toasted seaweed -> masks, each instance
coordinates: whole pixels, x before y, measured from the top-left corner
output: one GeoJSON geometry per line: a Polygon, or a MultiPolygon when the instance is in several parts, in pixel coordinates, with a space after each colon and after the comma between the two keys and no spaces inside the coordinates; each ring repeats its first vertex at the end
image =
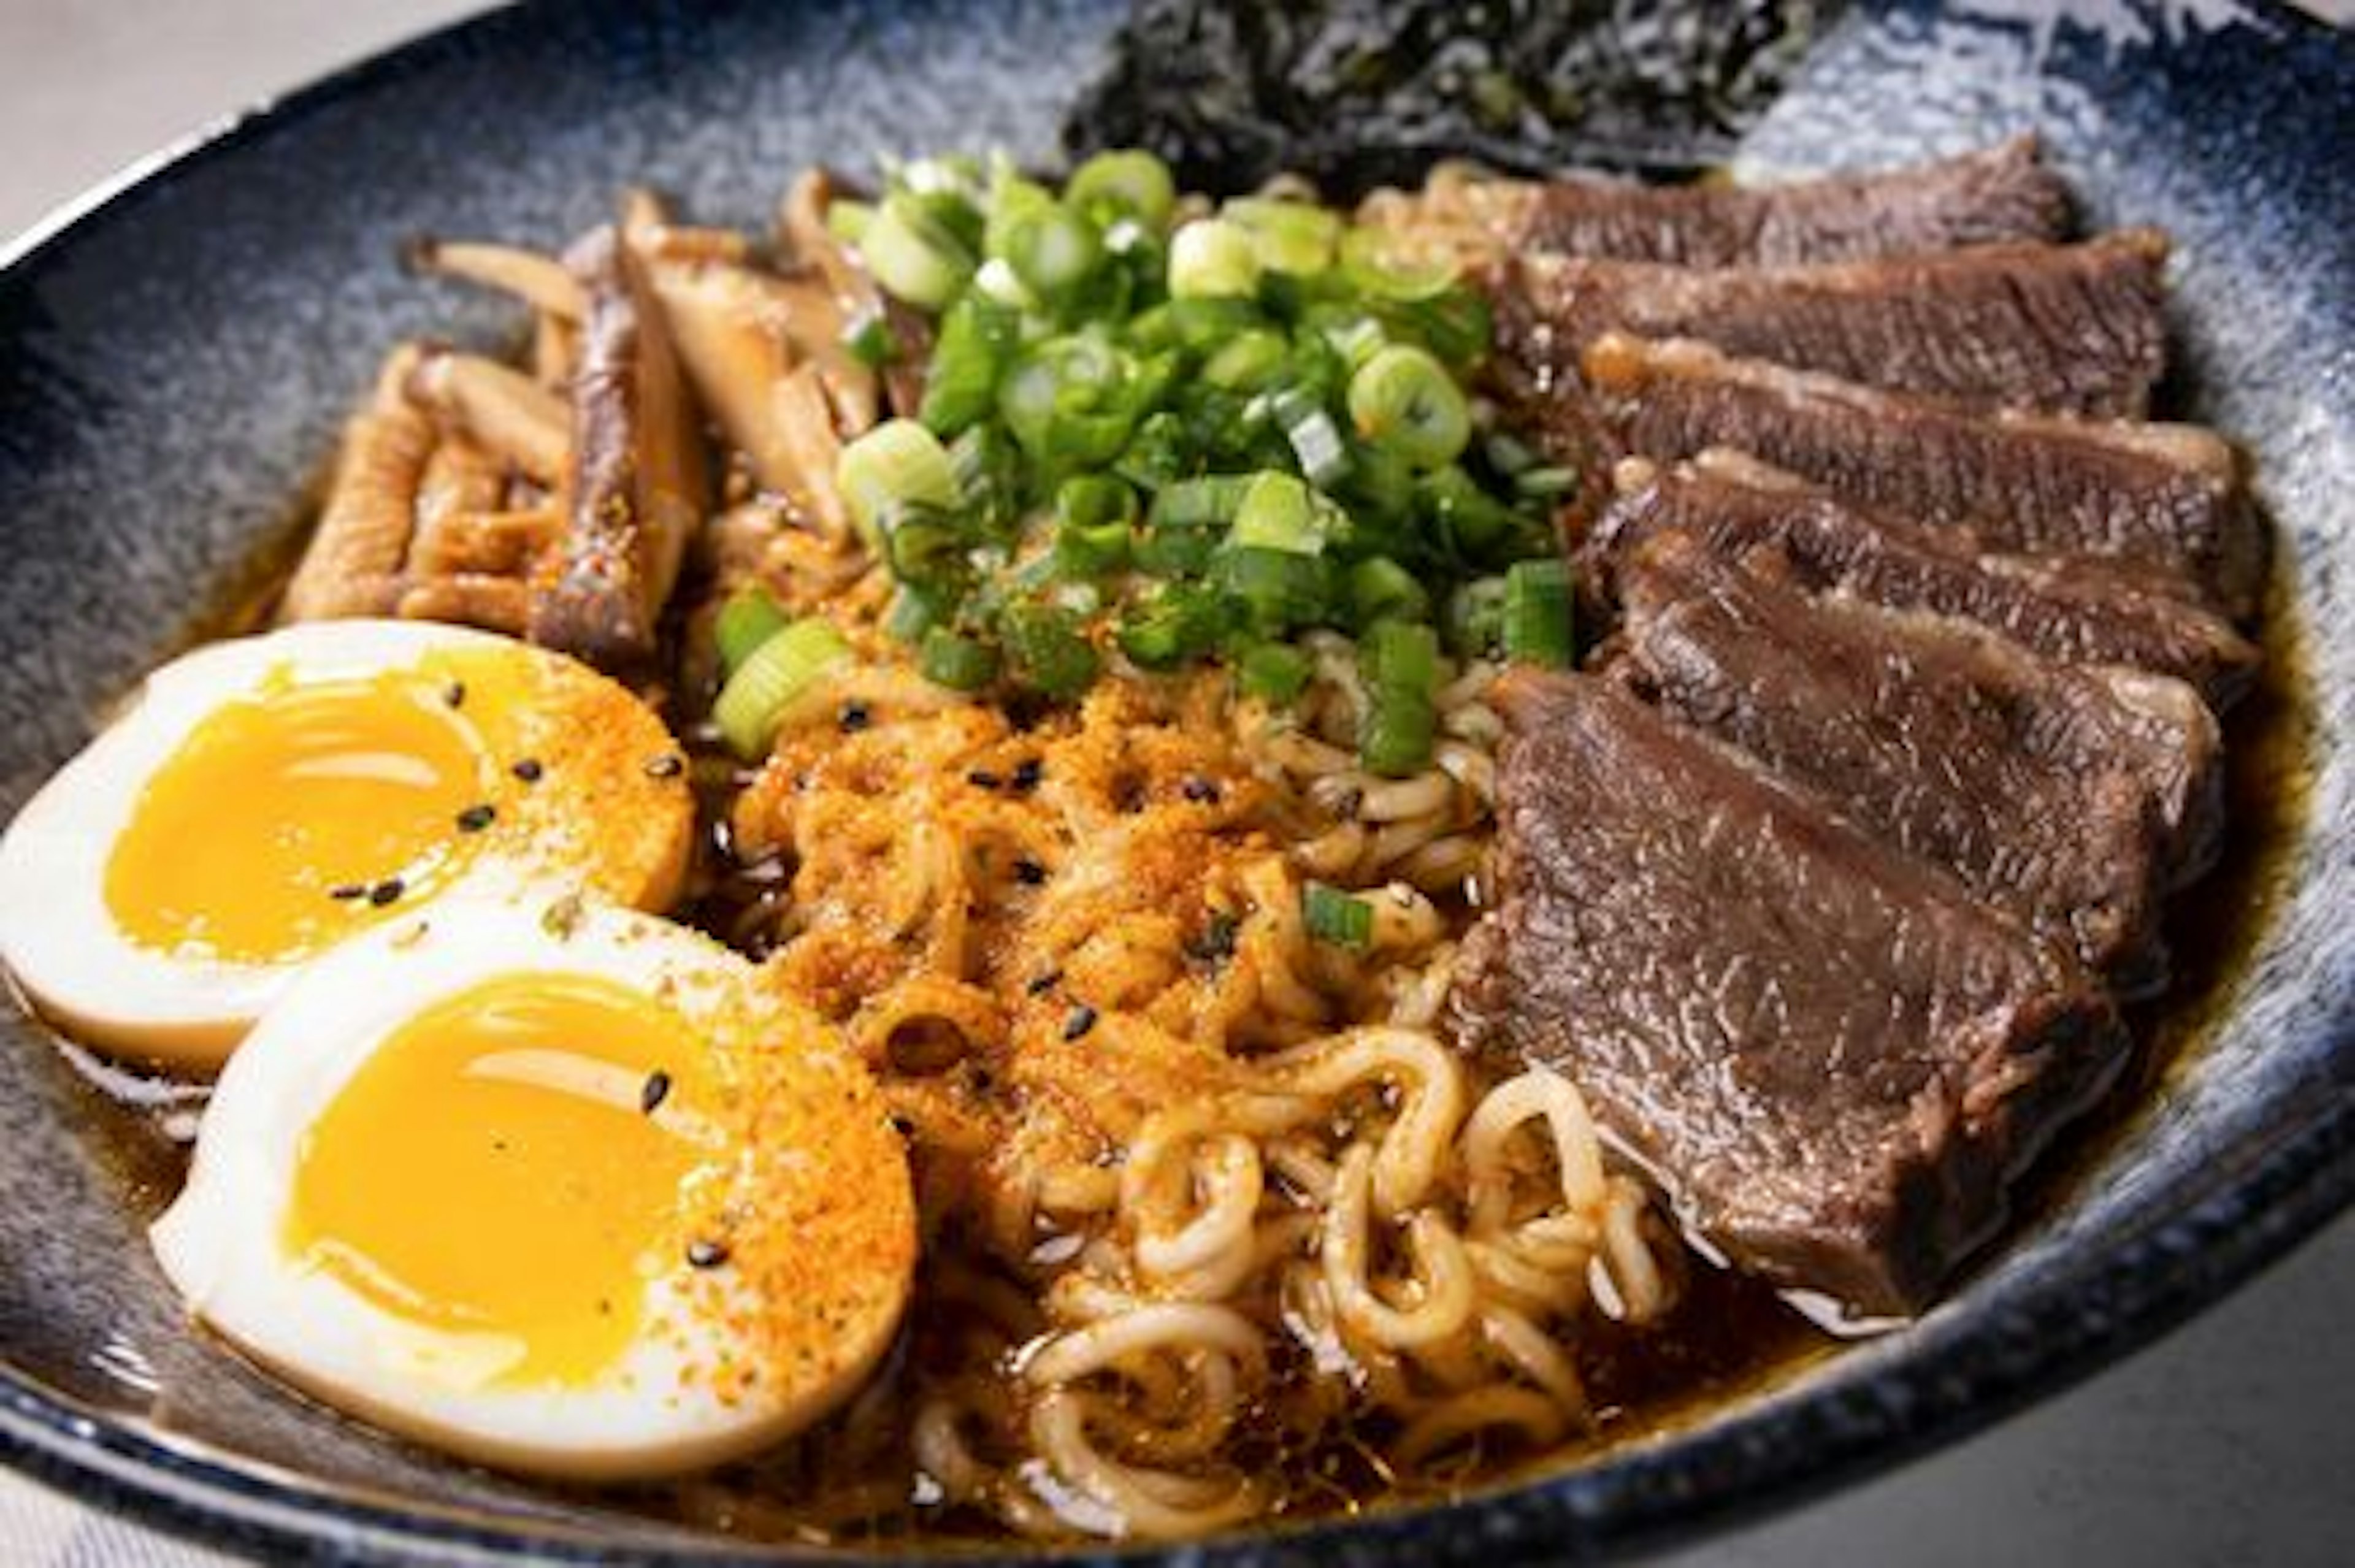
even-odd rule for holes
{"type": "Polygon", "coordinates": [[[1725,160],[1739,134],[1780,95],[1808,47],[1841,9],[1840,0],[1668,0],[1633,8],[1611,0],[1296,0],[1279,5],[1247,0],[1141,0],[1114,40],[1113,61],[1066,117],[1062,143],[1074,158],[1112,146],[1148,146],[1171,163],[1184,187],[1223,192],[1249,188],[1284,170],[1306,175],[1335,197],[1416,177],[1436,158],[1463,156],[1525,173],[1574,165],[1614,167],[1660,178],[1689,175],[1725,160]]]}

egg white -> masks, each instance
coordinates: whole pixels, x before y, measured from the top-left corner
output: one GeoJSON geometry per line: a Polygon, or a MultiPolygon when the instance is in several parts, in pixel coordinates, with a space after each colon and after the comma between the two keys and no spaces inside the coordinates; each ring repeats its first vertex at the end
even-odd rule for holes
{"type": "MultiPolygon", "coordinates": [[[[0,837],[0,956],[39,1011],[81,1040],[112,1051],[201,1070],[217,1066],[293,978],[300,962],[252,963],[159,950],[132,939],[107,905],[105,875],[113,848],[132,821],[147,784],[210,714],[289,669],[303,682],[356,678],[410,667],[437,651],[477,650],[531,660],[558,656],[493,634],[432,623],[355,620],[307,624],[202,647],[155,670],[116,720],[45,784],[0,837]]],[[[477,857],[441,892],[494,896],[538,882],[553,873],[546,864],[487,853],[477,857]]]]}
{"type": "Polygon", "coordinates": [[[150,1232],[156,1258],[194,1314],[261,1362],[330,1403],[472,1460],[528,1473],[589,1480],[660,1477],[707,1467],[770,1445],[825,1412],[863,1380],[888,1344],[898,1313],[852,1332],[829,1375],[814,1384],[769,1378],[730,1402],[694,1372],[732,1349],[731,1330],[710,1311],[715,1280],[680,1260],[647,1282],[640,1332],[610,1367],[585,1382],[521,1386],[493,1381],[481,1346],[387,1312],[335,1276],[289,1255],[282,1239],[304,1134],[390,1033],[436,1001],[514,973],[589,974],[661,998],[688,1020],[741,989],[751,971],[746,961],[692,933],[652,917],[566,903],[552,912],[536,894],[504,901],[453,901],[355,937],[314,964],[272,1008],[224,1071],[204,1122],[187,1187],[150,1232]]]}

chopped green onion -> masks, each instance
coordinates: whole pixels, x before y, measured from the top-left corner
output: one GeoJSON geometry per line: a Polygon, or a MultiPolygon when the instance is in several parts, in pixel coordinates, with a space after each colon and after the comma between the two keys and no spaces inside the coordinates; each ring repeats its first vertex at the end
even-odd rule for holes
{"type": "Polygon", "coordinates": [[[1444,633],[1450,649],[1462,658],[1489,657],[1502,650],[1507,597],[1507,578],[1488,575],[1463,583],[1451,593],[1444,613],[1444,633]]]}
{"type": "Polygon", "coordinates": [[[1315,492],[1298,477],[1271,469],[1253,476],[1234,516],[1230,539],[1235,548],[1271,550],[1299,556],[1318,556],[1325,547],[1315,492]]]}
{"type": "Polygon", "coordinates": [[[939,439],[922,424],[903,418],[880,423],[845,447],[837,461],[836,484],[850,517],[873,549],[881,546],[884,513],[895,507],[917,507],[946,511],[956,507],[959,497],[954,473],[939,439]]]}
{"type": "Polygon", "coordinates": [[[1301,911],[1305,928],[1315,940],[1360,952],[1371,944],[1374,910],[1370,902],[1321,882],[1310,881],[1302,890],[1301,911]]]}
{"type": "Polygon", "coordinates": [[[878,214],[874,204],[839,197],[828,205],[826,216],[826,229],[834,238],[845,244],[858,246],[863,240],[878,214]]]}
{"type": "Polygon", "coordinates": [[[1226,202],[1221,208],[1221,219],[1241,229],[1253,247],[1260,266],[1267,271],[1304,275],[1321,272],[1331,266],[1344,223],[1340,215],[1333,210],[1305,202],[1244,197],[1226,202]]]}
{"type": "Polygon", "coordinates": [[[1358,562],[1350,569],[1349,586],[1352,608],[1358,625],[1364,627],[1389,619],[1421,621],[1429,614],[1429,595],[1421,581],[1398,562],[1387,557],[1377,556],[1358,562]]]}
{"type": "Polygon", "coordinates": [[[1333,574],[1327,562],[1317,556],[1277,549],[1236,546],[1220,550],[1214,561],[1217,584],[1239,603],[1252,629],[1266,635],[1317,623],[1327,617],[1333,594],[1333,574]]]}
{"type": "Polygon", "coordinates": [[[1055,552],[1058,567],[1069,575],[1083,578],[1103,577],[1125,568],[1130,555],[1130,531],[1138,512],[1135,492],[1123,480],[1108,475],[1088,473],[1066,480],[1057,492],[1055,552]]]}
{"type": "Polygon", "coordinates": [[[1326,341],[1337,353],[1353,374],[1387,345],[1388,339],[1380,323],[1371,316],[1355,315],[1329,323],[1322,329],[1326,341]]]}
{"type": "Polygon", "coordinates": [[[997,650],[978,640],[936,626],[924,633],[919,656],[921,674],[937,684],[964,693],[978,690],[996,677],[999,663],[997,650]]]}
{"type": "Polygon", "coordinates": [[[1178,299],[1249,297],[1257,291],[1261,268],[1258,253],[1250,235],[1238,225],[1217,219],[1197,219],[1178,229],[1171,240],[1167,288],[1178,299]]]}
{"type": "Polygon", "coordinates": [[[900,346],[885,314],[879,309],[868,308],[847,321],[842,335],[842,343],[847,352],[857,361],[870,370],[879,370],[898,357],[900,346]]]}
{"type": "Polygon", "coordinates": [[[791,623],[791,618],[766,590],[757,585],[749,585],[735,592],[723,605],[715,622],[714,634],[723,674],[733,674],[759,646],[791,623]]]}
{"type": "Polygon", "coordinates": [[[1508,571],[1502,645],[1508,659],[1555,668],[1568,667],[1572,656],[1572,626],[1570,572],[1567,564],[1558,560],[1518,561],[1508,571]]]}
{"type": "Polygon", "coordinates": [[[1340,242],[1340,264],[1346,280],[1363,295],[1381,300],[1408,304],[1428,301],[1444,294],[1457,280],[1459,269],[1449,261],[1414,262],[1402,261],[1387,251],[1392,238],[1381,229],[1359,228],[1347,234],[1340,242]]]}
{"type": "Polygon", "coordinates": [[[1479,486],[1460,466],[1451,464],[1426,475],[1418,487],[1423,502],[1437,529],[1463,555],[1488,559],[1499,547],[1509,543],[1521,523],[1513,511],[1479,486]]]}
{"type": "Polygon", "coordinates": [[[1573,492],[1578,485],[1578,475],[1574,470],[1567,466],[1547,465],[1526,469],[1514,476],[1513,483],[1516,493],[1523,497],[1535,500],[1550,499],[1573,492]]]}
{"type": "Polygon", "coordinates": [[[897,193],[887,199],[858,243],[861,255],[879,283],[894,296],[921,308],[936,311],[945,305],[974,272],[977,261],[954,233],[917,201],[897,193]]]}
{"type": "Polygon", "coordinates": [[[1083,212],[1121,214],[1152,229],[1164,228],[1176,204],[1175,182],[1167,165],[1152,153],[1142,151],[1114,151],[1096,155],[1081,165],[1065,187],[1065,198],[1083,212]]]}
{"type": "Polygon", "coordinates": [[[902,582],[895,593],[887,613],[884,624],[887,635],[904,644],[918,644],[932,626],[944,624],[954,613],[954,602],[936,585],[902,582]]]}
{"type": "Polygon", "coordinates": [[[1338,427],[1317,397],[1304,389],[1293,388],[1277,396],[1271,408],[1305,476],[1313,485],[1327,489],[1339,482],[1349,469],[1349,454],[1338,427]]]}
{"type": "Polygon", "coordinates": [[[1376,301],[1377,312],[1391,336],[1418,342],[1451,367],[1468,369],[1486,357],[1492,343],[1493,323],[1486,298],[1469,288],[1456,284],[1426,299],[1414,301],[1376,301]]]}
{"type": "Polygon", "coordinates": [[[731,750],[743,760],[757,761],[764,755],[790,709],[833,666],[849,656],[849,645],[829,622],[813,616],[790,624],[764,640],[728,679],[713,707],[712,716],[731,750]]]}
{"type": "Polygon", "coordinates": [[[1471,434],[1468,402],[1450,374],[1428,351],[1408,346],[1393,345],[1378,352],[1351,376],[1348,398],[1351,418],[1361,437],[1398,453],[1418,467],[1436,468],[1451,463],[1464,449],[1471,434]]]}
{"type": "Polygon", "coordinates": [[[1315,670],[1310,655],[1285,643],[1256,643],[1244,651],[1237,666],[1238,685],[1245,696],[1279,705],[1290,704],[1305,690],[1315,670]]]}
{"type": "Polygon", "coordinates": [[[1016,219],[1008,228],[1004,257],[1025,284],[1047,300],[1061,299],[1078,290],[1103,260],[1103,247],[1096,229],[1079,214],[1052,204],[1016,219]]]}
{"type": "Polygon", "coordinates": [[[1152,600],[1129,614],[1116,635],[1122,650],[1134,664],[1149,670],[1167,670],[1210,651],[1226,627],[1221,601],[1216,594],[1196,586],[1167,584],[1152,600]]]}
{"type": "Polygon", "coordinates": [[[903,581],[939,581],[953,574],[972,543],[959,516],[922,505],[895,504],[887,507],[879,517],[885,543],[884,555],[895,577],[903,581]]]}
{"type": "Polygon", "coordinates": [[[971,292],[956,301],[945,314],[926,377],[920,419],[942,438],[952,437],[987,416],[995,407],[998,381],[1019,340],[1019,314],[979,293],[971,292]]]}
{"type": "Polygon", "coordinates": [[[1435,635],[1426,624],[1385,620],[1369,628],[1360,644],[1360,667],[1369,698],[1359,740],[1360,760],[1369,771],[1387,776],[1404,776],[1420,771],[1430,763],[1436,734],[1437,645],[1435,635]]]}
{"type": "Polygon", "coordinates": [[[1101,668],[1100,657],[1081,631],[1077,616],[1060,607],[1020,604],[1009,606],[1000,616],[999,626],[1003,642],[1019,674],[1038,691],[1056,699],[1075,699],[1095,681],[1101,668]]]}
{"type": "Polygon", "coordinates": [[[1290,345],[1281,334],[1267,329],[1253,329],[1241,334],[1220,348],[1202,367],[1202,379],[1213,386],[1246,392],[1262,390],[1281,374],[1290,355],[1290,345]]]}

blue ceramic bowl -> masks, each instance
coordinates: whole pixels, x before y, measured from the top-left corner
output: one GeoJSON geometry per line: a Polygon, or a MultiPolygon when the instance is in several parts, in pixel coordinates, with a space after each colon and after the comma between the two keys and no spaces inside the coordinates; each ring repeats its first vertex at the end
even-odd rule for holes
{"type": "MultiPolygon", "coordinates": [[[[2200,1027],[2111,1130],[2079,1141],[2074,1168],[1987,1268],[1919,1324],[1708,1411],[1682,1428],[1455,1504],[1210,1542],[1205,1562],[1509,1562],[1659,1542],[1947,1440],[2098,1366],[2218,1296],[2343,1207],[2355,1176],[2355,44],[2286,10],[2202,33],[2170,2],[2171,23],[2113,5],[2123,31],[2030,30],[1902,4],[1859,5],[1749,144],[1761,170],[1889,163],[2038,127],[2097,221],[2155,221],[2177,236],[2183,403],[2245,443],[2279,531],[2280,588],[2267,633],[2277,666],[2298,672],[2264,734],[2282,752],[2254,860],[2193,897],[2236,942],[2192,984],[2200,1027]]],[[[506,11],[389,54],[255,115],[14,249],[0,287],[0,815],[85,740],[100,706],[175,644],[286,528],[384,344],[407,332],[497,333],[492,306],[403,276],[397,255],[421,231],[554,241],[595,221],[623,182],[655,182],[709,219],[757,224],[792,171],[818,159],[859,169],[882,152],[994,146],[1046,158],[1061,108],[1103,59],[1114,4],[584,4],[506,11]]],[[[737,1561],[750,1550],[527,1489],[380,1438],[289,1395],[187,1331],[140,1237],[165,1177],[124,1156],[115,1111],[38,1032],[8,1018],[0,1051],[0,1447],[16,1465],[171,1527],[282,1555],[469,1563],[517,1548],[558,1560],[737,1561]]]]}

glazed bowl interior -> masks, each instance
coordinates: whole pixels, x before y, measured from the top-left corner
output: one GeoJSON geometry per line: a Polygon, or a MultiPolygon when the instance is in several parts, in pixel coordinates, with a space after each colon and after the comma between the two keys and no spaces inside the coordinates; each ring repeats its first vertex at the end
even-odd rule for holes
{"type": "MultiPolygon", "coordinates": [[[[2035,128],[2083,196],[2089,223],[2156,222],[2175,234],[2180,407],[2244,443],[2278,546],[2263,732],[2233,736],[2265,754],[2235,871],[2192,896],[2215,940],[2135,1103],[2043,1181],[2020,1232],[1924,1320],[1710,1407],[1669,1430],[1454,1505],[1221,1541],[1214,1558],[1506,1560],[1658,1539],[1773,1502],[1962,1430],[2084,1372],[2226,1288],[2338,1211],[2349,1194],[2355,981],[2355,208],[2339,148],[2291,102],[2355,123],[2355,67],[2341,38],[2286,11],[2189,37],[2152,25],[2140,37],[2027,29],[1895,5],[1859,6],[1746,145],[1759,172],[1890,164],[2035,128]]],[[[88,736],[106,703],[245,587],[291,528],[346,409],[391,339],[424,332],[497,343],[511,325],[495,304],[404,274],[400,249],[425,231],[551,243],[598,220],[624,183],[656,185],[698,217],[758,227],[794,171],[818,161],[864,173],[884,154],[963,147],[1050,160],[1060,112],[1100,62],[1121,7],[1098,0],[1010,6],[943,0],[893,5],[578,5],[504,12],[326,82],[20,248],[0,280],[0,812],[8,812],[88,736]]],[[[464,1558],[520,1543],[545,1554],[729,1556],[741,1548],[458,1467],[376,1435],[289,1394],[188,1330],[141,1236],[169,1180],[45,1034],[9,1018],[0,1063],[0,1444],[33,1471],[215,1539],[406,1561],[464,1558]]]]}

